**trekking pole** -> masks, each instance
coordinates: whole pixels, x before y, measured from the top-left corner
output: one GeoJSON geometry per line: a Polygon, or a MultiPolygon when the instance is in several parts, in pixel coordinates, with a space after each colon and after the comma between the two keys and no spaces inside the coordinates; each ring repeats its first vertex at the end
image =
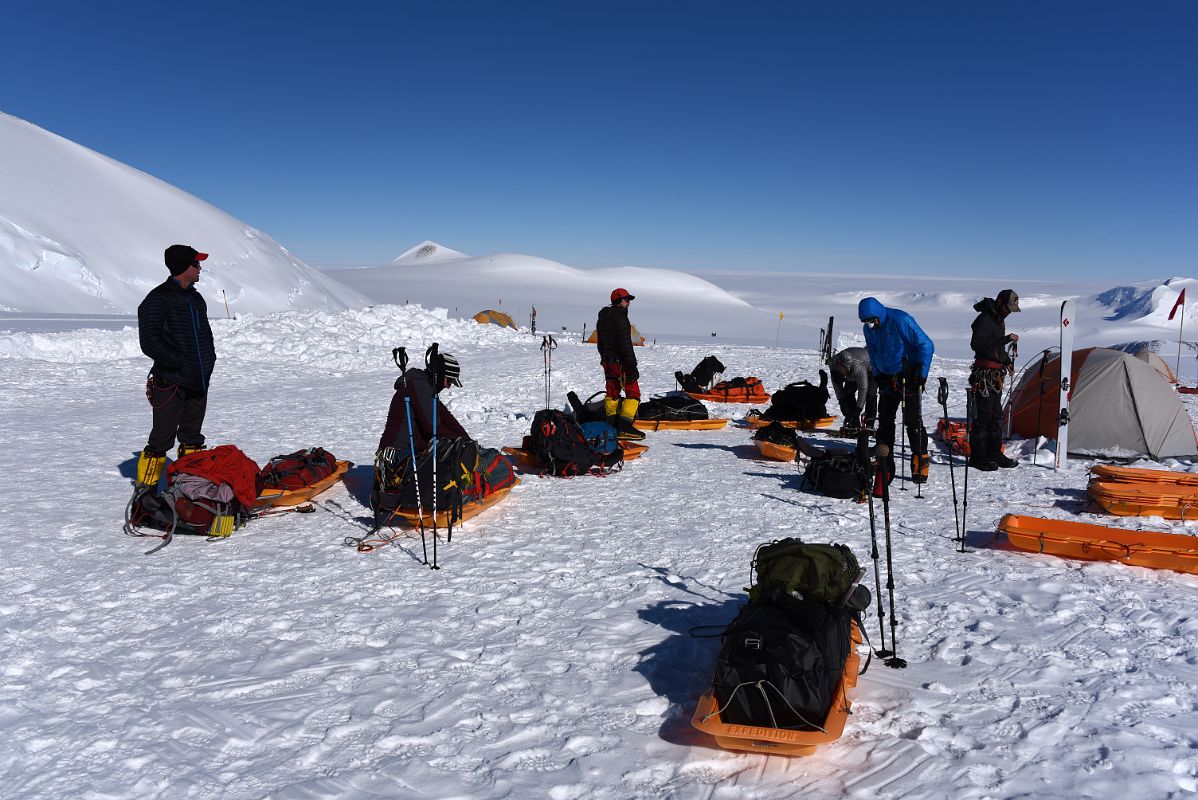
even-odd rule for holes
{"type": "MultiPolygon", "coordinates": [[[[960,537],[960,548],[959,552],[964,553],[967,530],[966,517],[967,519],[969,461],[973,455],[972,444],[970,454],[965,460],[960,537]]],[[[974,397],[971,385],[967,388],[966,409],[966,441],[970,442],[972,427],[973,401],[974,397]]]]}
{"type": "Polygon", "coordinates": [[[443,382],[442,374],[443,370],[438,366],[439,361],[438,344],[434,342],[426,352],[426,369],[429,373],[433,383],[432,422],[431,442],[432,446],[432,517],[433,559],[430,569],[437,570],[441,569],[437,563],[438,527],[438,510],[437,506],[439,490],[437,471],[437,408],[439,404],[439,397],[440,387],[443,382]]]}
{"type": "Polygon", "coordinates": [[[907,491],[905,484],[906,479],[905,472],[906,463],[905,458],[906,421],[905,406],[905,376],[901,376],[899,385],[900,393],[900,413],[901,417],[900,424],[901,428],[900,437],[900,491],[907,491]]]}
{"type": "Polygon", "coordinates": [[[401,371],[401,379],[404,390],[404,399],[409,438],[410,452],[416,490],[418,527],[420,532],[424,557],[424,564],[428,565],[427,545],[424,525],[420,487],[418,459],[415,449],[410,397],[406,375],[408,360],[406,348],[400,347],[393,350],[393,359],[401,371]]]}
{"type": "Polygon", "coordinates": [[[552,378],[551,353],[558,345],[551,335],[545,335],[542,340],[541,349],[543,353],[545,389],[545,409],[550,408],[551,394],[551,382],[552,378]]]}
{"type": "MultiPolygon", "coordinates": [[[[886,666],[898,669],[905,668],[908,662],[898,656],[897,633],[897,615],[895,610],[894,589],[894,571],[893,566],[888,483],[882,482],[882,498],[887,556],[887,584],[890,612],[891,644],[893,655],[884,661],[886,666]]],[[[878,452],[880,459],[889,453],[889,448],[883,444],[878,446],[878,452]]]]}
{"type": "Polygon", "coordinates": [[[952,486],[952,492],[954,508],[954,514],[955,534],[954,541],[961,540],[960,521],[957,495],[955,487],[955,481],[953,451],[951,439],[948,435],[949,429],[949,424],[947,400],[949,392],[947,378],[939,377],[938,400],[942,406],[945,437],[948,447],[948,459],[950,470],[950,482],[952,486]]]}
{"type": "Polygon", "coordinates": [[[1033,465],[1037,465],[1037,461],[1039,446],[1039,441],[1041,434],[1040,430],[1044,395],[1044,373],[1050,350],[1045,348],[1042,355],[1039,372],[1039,395],[1037,407],[1036,434],[1036,441],[1033,453],[1033,465]]]}
{"type": "MultiPolygon", "coordinates": [[[[874,480],[874,485],[867,494],[871,537],[871,558],[873,562],[875,577],[875,594],[877,601],[877,612],[879,620],[879,630],[881,646],[876,652],[879,658],[885,658],[893,654],[885,648],[885,620],[886,614],[884,609],[879,564],[880,558],[876,530],[876,521],[874,501],[875,493],[879,492],[881,482],[885,480],[880,469],[875,469],[874,480]]],[[[864,454],[868,448],[868,433],[861,433],[858,438],[858,454],[864,454]]],[[[867,455],[865,459],[868,464],[867,455]]]]}

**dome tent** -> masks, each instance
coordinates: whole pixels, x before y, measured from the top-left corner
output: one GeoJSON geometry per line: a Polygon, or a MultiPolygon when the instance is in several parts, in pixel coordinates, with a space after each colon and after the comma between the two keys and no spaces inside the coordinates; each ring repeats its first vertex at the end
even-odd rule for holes
{"type": "Polygon", "coordinates": [[[487,309],[476,314],[472,318],[477,322],[481,324],[492,324],[518,329],[518,327],[509,315],[500,311],[487,309]]]}
{"type": "Polygon", "coordinates": [[[1161,356],[1155,352],[1148,350],[1142,350],[1134,354],[1136,358],[1140,359],[1151,366],[1165,378],[1169,383],[1176,384],[1178,382],[1172,370],[1161,356]]]}
{"type": "MultiPolygon", "coordinates": [[[[1079,455],[1104,455],[1114,457],[1148,456],[1155,459],[1198,456],[1198,446],[1189,416],[1180,399],[1160,373],[1146,362],[1124,352],[1103,348],[1089,348],[1073,352],[1071,383],[1069,451],[1079,455]]],[[[1027,437],[1056,435],[1060,377],[1060,354],[1050,354],[1028,368],[1008,401],[1006,412],[1010,416],[1012,433],[1027,437]]]]}

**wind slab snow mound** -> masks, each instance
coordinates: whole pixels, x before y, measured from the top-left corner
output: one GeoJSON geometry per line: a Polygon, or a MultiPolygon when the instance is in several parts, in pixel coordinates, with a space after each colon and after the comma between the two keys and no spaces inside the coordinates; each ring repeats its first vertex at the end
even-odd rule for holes
{"type": "Polygon", "coordinates": [[[131,313],[148,291],[168,277],[162,254],[171,243],[187,243],[208,254],[200,285],[212,316],[224,316],[222,289],[232,314],[308,308],[334,310],[367,305],[367,299],[298,260],[268,236],[195,197],[146,174],[12,116],[0,113],[0,310],[87,313],[131,313]]]}
{"type": "MultiPolygon", "coordinates": [[[[319,498],[317,514],[265,517],[220,543],[184,536],[151,558],[141,555],[153,542],[119,535],[135,452],[144,442],[151,414],[141,391],[149,361],[136,353],[135,330],[0,337],[0,466],[4,580],[0,584],[0,782],[5,797],[259,798],[263,797],[688,799],[837,798],[1181,797],[1198,789],[1198,577],[1010,551],[990,534],[1005,511],[1185,533],[1193,524],[1103,517],[1087,512],[1085,460],[1066,472],[1031,465],[1032,441],[1010,444],[1021,468],[969,477],[969,554],[955,554],[949,470],[939,450],[921,500],[894,484],[892,539],[902,672],[874,663],[853,692],[854,708],[843,738],[804,759],[726,753],[689,727],[693,704],[710,680],[719,642],[687,635],[693,626],[727,624],[745,598],[749,561],[757,544],[786,536],[849,544],[870,573],[868,508],[799,491],[796,467],[757,460],[747,430],[649,433],[649,453],[608,478],[526,478],[504,503],[455,530],[452,544],[441,543],[439,573],[421,566],[418,536],[368,555],[341,544],[363,532],[374,450],[396,379],[391,347],[406,344],[415,358],[434,340],[460,357],[465,387],[444,393],[452,411],[485,445],[517,444],[545,399],[540,339],[408,307],[334,313],[294,312],[215,324],[218,360],[205,428],[212,444],[235,442],[257,461],[315,444],[358,463],[346,482],[319,498]]],[[[716,350],[724,363],[773,387],[817,372],[815,352],[725,345],[716,350]]],[[[602,386],[595,348],[565,338],[553,356],[552,403],[602,386]]],[[[713,351],[706,343],[638,349],[645,394],[673,388],[672,375],[713,351]]],[[[962,415],[968,360],[937,359],[932,375],[949,377],[952,415],[962,415]]],[[[744,413],[744,407],[711,405],[714,414],[744,413]]],[[[879,645],[872,608],[865,628],[879,645]]],[[[936,422],[929,394],[924,423],[936,422]]]]}

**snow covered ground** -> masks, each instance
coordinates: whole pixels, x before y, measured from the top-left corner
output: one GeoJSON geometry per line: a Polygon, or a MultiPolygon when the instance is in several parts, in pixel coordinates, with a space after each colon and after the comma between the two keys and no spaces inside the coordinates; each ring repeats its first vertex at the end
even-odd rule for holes
{"type": "MultiPolygon", "coordinates": [[[[1186,533],[1192,524],[1098,517],[1086,505],[1084,459],[1062,474],[1047,468],[1052,444],[1016,443],[1020,469],[970,476],[967,554],[953,552],[954,505],[946,456],[938,452],[923,499],[894,487],[892,538],[902,672],[874,663],[858,684],[844,738],[803,759],[727,753],[688,726],[695,701],[710,679],[719,640],[689,637],[693,626],[726,623],[743,601],[755,546],[785,536],[847,543],[868,563],[870,534],[867,508],[801,491],[795,466],[757,460],[745,429],[650,434],[648,454],[608,478],[526,478],[507,501],[456,530],[436,573],[421,566],[418,536],[366,555],[342,543],[365,530],[371,461],[395,378],[390,348],[403,344],[416,354],[434,340],[460,358],[465,386],[447,393],[451,410],[484,445],[516,444],[545,397],[540,339],[429,312],[412,305],[330,313],[303,311],[213,321],[219,357],[205,430],[212,443],[235,442],[257,461],[314,444],[357,462],[347,481],[319,498],[317,514],[262,518],[220,543],[183,536],[154,556],[141,555],[154,541],[121,537],[121,512],[150,417],[141,389],[147,367],[133,329],[0,333],[1,531],[4,549],[0,604],[0,796],[18,798],[721,798],[1169,798],[1198,792],[1198,577],[1111,564],[1075,562],[1013,551],[992,532],[1005,511],[1186,533]]],[[[814,351],[705,342],[659,344],[639,352],[647,392],[673,389],[672,375],[715,351],[733,374],[758,374],[769,387],[817,375],[814,351]]],[[[553,358],[553,403],[600,388],[594,348],[564,337],[553,358]]],[[[962,414],[967,361],[940,357],[932,371],[953,385],[951,414],[962,414]]],[[[934,337],[960,336],[973,314],[959,311],[934,337]]],[[[1112,321],[1097,334],[1118,341],[1124,332],[1112,321]]],[[[744,406],[713,406],[742,416],[744,406]]]]}

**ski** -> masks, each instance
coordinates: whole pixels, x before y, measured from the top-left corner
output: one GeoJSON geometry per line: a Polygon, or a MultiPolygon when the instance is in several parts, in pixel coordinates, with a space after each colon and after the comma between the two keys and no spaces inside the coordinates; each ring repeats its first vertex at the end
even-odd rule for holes
{"type": "Polygon", "coordinates": [[[1075,301],[1070,299],[1062,302],[1060,316],[1060,373],[1057,441],[1056,450],[1056,469],[1068,469],[1068,443],[1069,403],[1073,387],[1071,381],[1073,342],[1076,317],[1075,301]]]}
{"type": "Polygon", "coordinates": [[[823,339],[822,346],[822,359],[824,364],[829,364],[835,352],[832,342],[833,327],[834,321],[834,317],[830,316],[828,321],[827,332],[823,339]]]}

